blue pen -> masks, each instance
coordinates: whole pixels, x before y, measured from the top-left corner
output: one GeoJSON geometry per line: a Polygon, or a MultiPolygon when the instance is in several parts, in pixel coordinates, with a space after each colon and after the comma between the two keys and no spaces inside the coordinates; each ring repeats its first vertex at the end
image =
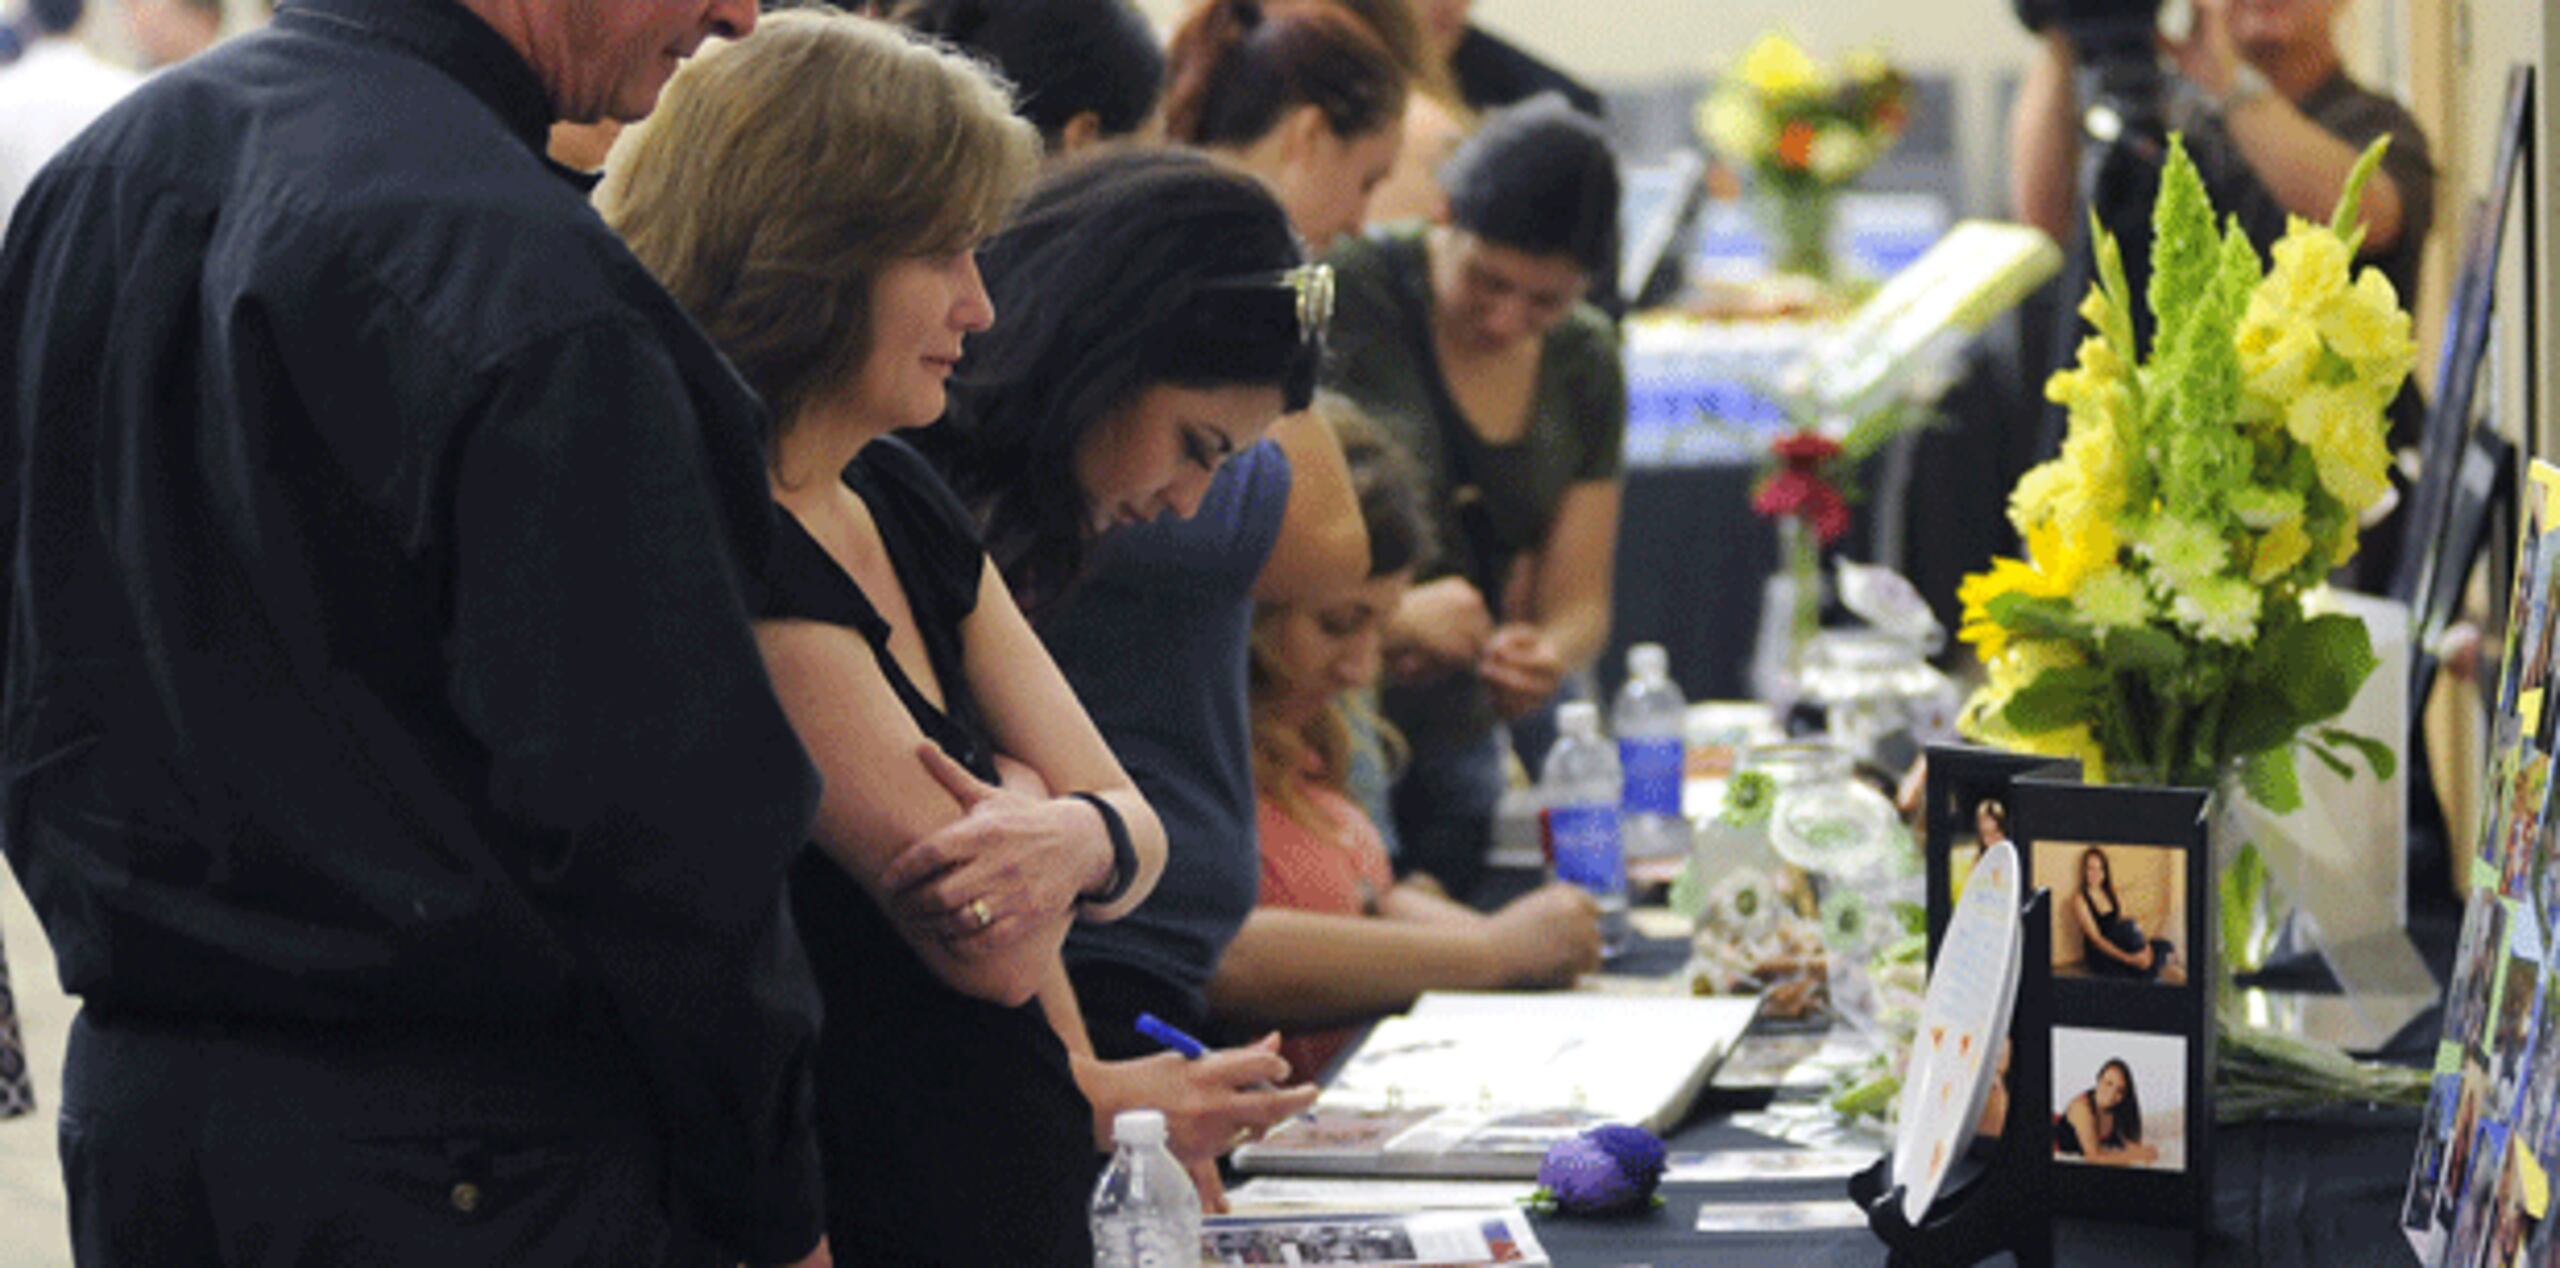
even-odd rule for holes
{"type": "MultiPolygon", "coordinates": [[[[1190,1060],[1197,1060],[1207,1055],[1209,1050],[1202,1042],[1180,1029],[1149,1013],[1141,1012],[1133,1023],[1134,1028],[1142,1034],[1190,1060]]],[[[1278,1090],[1275,1086],[1266,1080],[1257,1080],[1246,1087],[1246,1091],[1265,1092],[1278,1090]]]]}
{"type": "Polygon", "coordinates": [[[1149,1013],[1141,1012],[1134,1022],[1134,1028],[1142,1034],[1189,1059],[1196,1060],[1206,1056],[1208,1048],[1193,1036],[1149,1013]]]}

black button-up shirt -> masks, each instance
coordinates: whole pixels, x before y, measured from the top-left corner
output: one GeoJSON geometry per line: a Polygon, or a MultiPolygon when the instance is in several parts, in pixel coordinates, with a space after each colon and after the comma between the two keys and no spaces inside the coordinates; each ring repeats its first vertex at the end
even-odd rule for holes
{"type": "Polygon", "coordinates": [[[0,831],[75,992],[104,1014],[618,1033],[647,1077],[688,1202],[733,1255],[772,1260],[805,1253],[819,1232],[806,1066],[816,1018],[806,970],[780,901],[782,876],[813,815],[817,781],[761,671],[743,597],[771,532],[755,398],[540,152],[552,112],[532,71],[496,34],[450,0],[307,0],[258,32],[156,77],[59,155],[28,191],[0,249],[0,556],[7,560],[4,694],[0,694],[0,831]]]}

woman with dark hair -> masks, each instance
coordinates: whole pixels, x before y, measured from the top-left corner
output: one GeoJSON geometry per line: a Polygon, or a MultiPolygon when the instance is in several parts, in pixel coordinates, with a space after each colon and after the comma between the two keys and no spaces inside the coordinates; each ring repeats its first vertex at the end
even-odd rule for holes
{"type": "Polygon", "coordinates": [[[2075,1157],[2089,1164],[2112,1166],[2149,1166],[2159,1162],[2159,1148],[2144,1142],[2140,1099],[2129,1067],[2122,1059],[2110,1059],[2101,1066],[2092,1087],[2072,1099],[2055,1125],[2055,1149],[2057,1156],[2075,1157]]]}
{"type": "Polygon", "coordinates": [[[1402,145],[1408,77],[1374,29],[1332,0],[1198,0],[1175,31],[1169,45],[1170,80],[1164,105],[1169,139],[1206,150],[1259,176],[1271,185],[1301,235],[1318,250],[1363,224],[1369,194],[1391,173],[1402,145]]]}
{"type": "Polygon", "coordinates": [[[1315,407],[1341,434],[1370,545],[1367,577],[1302,602],[1257,604],[1253,625],[1251,695],[1260,864],[1260,902],[1220,961],[1207,989],[1221,1022],[1286,1028],[1282,1054],[1301,1079],[1319,1075],[1362,1023],[1407,1009],[1424,990],[1560,987],[1599,965],[1601,942],[1596,903],[1578,886],[1553,882],[1488,915],[1454,902],[1425,884],[1395,882],[1378,826],[1345,792],[1351,757],[1353,696],[1376,682],[1384,622],[1434,546],[1420,473],[1347,399],[1327,395],[1315,407]]]}
{"type": "Polygon", "coordinates": [[[1044,995],[1103,1126],[1115,1107],[1146,1104],[1167,1110],[1173,1146],[1217,1202],[1214,1159],[1240,1138],[1304,1107],[1307,1095],[1252,1090],[1288,1077],[1273,1041],[1192,1062],[1163,1052],[1133,1028],[1140,1011],[1201,1034],[1208,1021],[1201,988],[1255,899],[1253,798],[1245,713],[1246,635],[1254,598],[1287,599],[1359,571],[1367,549],[1337,447],[1320,424],[1298,414],[1312,395],[1331,274],[1305,262],[1284,211],[1260,181],[1194,153],[1127,151],[1053,172],[979,257],[1002,322],[975,340],[954,386],[951,419],[927,438],[983,529],[989,550],[1111,746],[1165,821],[1168,869],[1151,898],[1123,920],[1070,933],[1066,981],[1044,995]]]}
{"type": "Polygon", "coordinates": [[[2005,806],[1999,800],[1986,798],[1978,802],[1975,811],[1977,838],[1981,847],[1986,848],[2009,840],[2005,806]]]}
{"type": "Polygon", "coordinates": [[[2123,913],[2112,882],[2111,865],[2103,849],[2093,846],[2086,849],[2080,859],[2080,887],[2072,908],[2086,948],[2084,963],[2095,974],[2156,979],[2176,964],[2174,945],[2167,939],[2146,937],[2137,921],[2123,913]]]}
{"type": "Polygon", "coordinates": [[[1160,106],[1167,60],[1147,19],[1126,0],[908,0],[894,9],[894,20],[986,59],[1014,85],[1018,112],[1038,129],[1050,160],[1072,157],[1097,144],[1124,139],[1152,141],[1161,129],[1160,106]]]}
{"type": "MultiPolygon", "coordinates": [[[[1560,685],[1596,657],[1608,633],[1626,391],[1613,325],[1579,297],[1614,253],[1619,188],[1614,160],[1596,126],[1552,98],[1492,116],[1446,167],[1451,219],[1445,224],[1384,226],[1333,251],[1342,296],[1327,380],[1368,409],[1429,472],[1444,550],[1441,565],[1404,598],[1388,631],[1388,680],[1381,706],[1412,745],[1414,759],[1391,793],[1404,870],[1425,870],[1459,896],[1477,883],[1502,782],[1501,726],[1549,709],[1560,685]]],[[[1541,745],[1523,737],[1523,761],[1538,761],[1541,745]]]]}
{"type": "Polygon", "coordinates": [[[1165,854],[1162,826],[1048,659],[978,542],[970,515],[925,460],[894,435],[942,416],[948,376],[994,317],[973,256],[1034,174],[1038,139],[980,64],[879,22],[814,9],[772,15],[756,38],[709,50],[674,78],[655,114],[624,141],[599,200],[609,220],[774,410],[766,454],[777,529],[754,583],[754,631],[776,694],[824,781],[811,842],[790,871],[791,911],[826,1010],[813,1063],[830,1246],[840,1263],[1076,1264],[1094,1256],[1085,1210],[1099,1166],[1091,1112],[1065,1046],[1034,997],[1063,974],[1061,948],[1071,924],[1116,919],[1144,898],[1165,854]]]}

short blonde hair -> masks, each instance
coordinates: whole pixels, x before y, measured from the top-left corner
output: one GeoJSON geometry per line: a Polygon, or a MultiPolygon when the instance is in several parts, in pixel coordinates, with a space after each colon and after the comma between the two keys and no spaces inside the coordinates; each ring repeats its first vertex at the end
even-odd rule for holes
{"type": "Polygon", "coordinates": [[[814,399],[844,385],[867,355],[872,284],[897,259],[964,249],[998,229],[1036,171],[1041,145],[1035,129],[1013,115],[1009,88],[987,68],[952,50],[871,19],[813,7],[768,15],[753,38],[704,51],[671,80],[654,114],[618,144],[596,199],[603,215],[765,399],[778,431],[814,399]]]}

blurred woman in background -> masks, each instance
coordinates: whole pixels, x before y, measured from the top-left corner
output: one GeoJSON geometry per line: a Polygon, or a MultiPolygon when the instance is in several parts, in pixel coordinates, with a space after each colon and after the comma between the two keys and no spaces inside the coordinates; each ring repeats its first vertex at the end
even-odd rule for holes
{"type": "Polygon", "coordinates": [[[1439,567],[1404,596],[1387,630],[1389,680],[1381,706],[1412,746],[1413,760],[1391,793],[1403,871],[1424,870],[1461,898],[1478,883],[1504,778],[1501,723],[1512,722],[1523,762],[1535,766],[1551,728],[1538,726],[1567,678],[1589,666],[1608,636],[1626,401],[1624,374],[1613,324],[1580,297],[1615,256],[1619,189],[1615,162],[1596,126],[1553,97],[1493,114],[1446,167],[1450,214],[1445,224],[1384,226],[1333,251],[1341,297],[1327,382],[1365,407],[1428,472],[1444,553],[1439,567]]]}
{"type": "Polygon", "coordinates": [[[1198,0],[1171,37],[1165,109],[1168,139],[1209,151],[1265,179],[1276,193],[1298,231],[1316,251],[1365,223],[1367,199],[1393,168],[1402,145],[1408,76],[1370,25],[1331,0],[1198,0]]]}
{"type": "Polygon", "coordinates": [[[894,20],[986,59],[1014,86],[1017,111],[1039,130],[1046,155],[1053,163],[1088,154],[1094,147],[1115,142],[1150,144],[1161,139],[1165,57],[1151,26],[1128,0],[910,0],[893,8],[894,20]]]}

